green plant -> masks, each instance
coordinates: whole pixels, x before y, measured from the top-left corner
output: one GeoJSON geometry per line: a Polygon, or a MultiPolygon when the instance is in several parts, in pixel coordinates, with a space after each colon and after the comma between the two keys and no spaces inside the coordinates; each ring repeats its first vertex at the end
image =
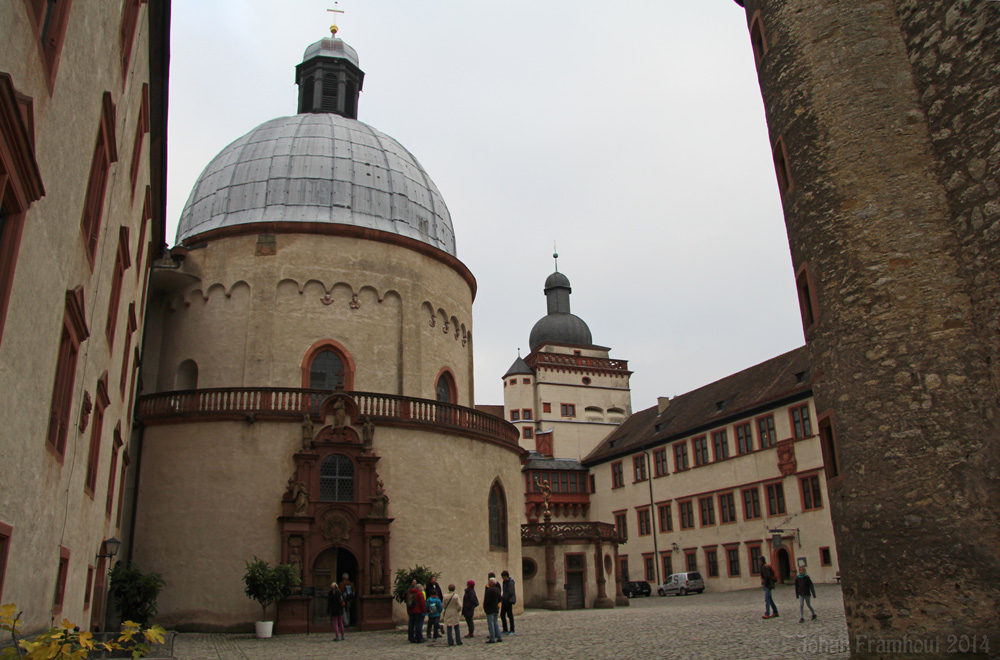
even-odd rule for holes
{"type": "Polygon", "coordinates": [[[266,620],[266,607],[271,604],[291,596],[295,588],[301,583],[297,567],[293,564],[279,564],[272,567],[269,563],[255,556],[252,561],[246,561],[246,571],[243,577],[246,595],[253,600],[257,601],[262,607],[262,620],[266,620]]]}
{"type": "Polygon", "coordinates": [[[149,651],[149,644],[163,644],[165,630],[158,625],[147,629],[131,621],[124,622],[118,638],[109,642],[94,642],[92,633],[80,630],[78,626],[65,619],[58,626],[40,634],[32,640],[18,639],[17,634],[20,615],[15,604],[5,604],[0,609],[0,630],[9,631],[15,644],[0,651],[0,660],[12,660],[16,658],[26,658],[30,660],[86,660],[93,657],[95,652],[123,650],[129,652],[134,659],[144,657],[149,651]]]}
{"type": "Polygon", "coordinates": [[[111,571],[110,578],[110,593],[115,601],[115,607],[120,619],[133,621],[143,626],[147,625],[150,618],[156,614],[156,600],[165,583],[163,577],[157,573],[144,574],[135,567],[118,562],[111,571]]]}
{"type": "Polygon", "coordinates": [[[432,577],[437,578],[440,576],[440,572],[434,572],[428,567],[418,565],[409,569],[398,569],[394,579],[393,592],[393,596],[396,601],[400,603],[405,603],[408,592],[410,588],[411,582],[415,579],[417,583],[426,586],[432,577]]]}

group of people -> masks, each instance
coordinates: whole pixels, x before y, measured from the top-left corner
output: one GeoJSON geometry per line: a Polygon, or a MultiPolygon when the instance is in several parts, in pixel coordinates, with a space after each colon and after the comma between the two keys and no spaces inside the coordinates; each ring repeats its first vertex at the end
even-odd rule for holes
{"type": "MultiPolygon", "coordinates": [[[[406,601],[408,617],[408,642],[421,644],[425,641],[424,618],[427,617],[426,639],[438,639],[446,633],[448,646],[463,645],[458,616],[465,618],[468,630],[465,639],[474,638],[474,619],[476,608],[481,604],[475,590],[475,580],[468,580],[464,595],[455,594],[455,584],[448,584],[448,594],[444,595],[435,577],[431,577],[427,585],[418,584],[415,579],[411,582],[406,601]]],[[[487,643],[503,642],[502,634],[515,634],[513,611],[513,606],[516,602],[515,582],[505,569],[501,574],[502,581],[498,580],[493,572],[489,573],[482,603],[487,620],[488,634],[487,643]]]]}
{"type": "MultiPolygon", "coordinates": [[[[814,585],[807,573],[805,565],[800,565],[795,581],[795,595],[799,602],[800,618],[798,623],[804,623],[804,608],[808,607],[811,613],[811,619],[816,619],[817,615],[811,604],[811,599],[816,597],[814,585]]],[[[764,591],[765,612],[762,619],[779,618],[778,608],[773,599],[772,593],[777,581],[777,576],[772,566],[765,559],[760,568],[760,575],[761,585],[764,591]]]]}
{"type": "Polygon", "coordinates": [[[335,636],[333,641],[344,641],[345,627],[350,626],[350,609],[356,596],[354,585],[348,574],[344,573],[340,582],[331,583],[327,598],[327,606],[335,636]]]}

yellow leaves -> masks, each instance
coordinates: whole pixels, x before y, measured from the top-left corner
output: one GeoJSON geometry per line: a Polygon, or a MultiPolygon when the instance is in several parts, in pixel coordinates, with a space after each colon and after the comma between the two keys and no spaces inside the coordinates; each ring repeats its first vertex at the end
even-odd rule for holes
{"type": "Polygon", "coordinates": [[[148,642],[155,644],[160,644],[164,643],[165,634],[166,632],[164,628],[158,625],[155,625],[146,631],[145,635],[148,642]]]}
{"type": "Polygon", "coordinates": [[[31,640],[17,639],[16,634],[20,615],[15,604],[5,604],[0,607],[0,629],[11,631],[23,653],[19,655],[16,648],[10,647],[0,650],[0,660],[13,660],[17,658],[26,658],[30,660],[88,660],[96,649],[108,651],[123,650],[131,652],[133,658],[143,658],[149,651],[148,643],[163,643],[166,631],[161,626],[154,626],[144,631],[139,624],[129,621],[122,623],[122,630],[117,640],[106,642],[95,642],[91,631],[80,631],[78,626],[67,619],[63,619],[58,627],[52,628],[31,640]]]}

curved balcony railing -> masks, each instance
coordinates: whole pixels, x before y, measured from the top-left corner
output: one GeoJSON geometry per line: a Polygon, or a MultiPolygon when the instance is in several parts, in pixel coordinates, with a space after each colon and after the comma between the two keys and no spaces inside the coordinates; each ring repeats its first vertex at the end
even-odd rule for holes
{"type": "MultiPolygon", "coordinates": [[[[185,419],[300,419],[305,414],[317,414],[321,403],[333,391],[293,388],[214,388],[207,389],[163,392],[140,397],[137,405],[136,416],[146,424],[176,423],[185,419]]],[[[431,400],[395,395],[365,392],[344,392],[354,400],[361,418],[368,416],[376,423],[446,427],[518,445],[519,429],[502,419],[470,408],[431,400]]]]}

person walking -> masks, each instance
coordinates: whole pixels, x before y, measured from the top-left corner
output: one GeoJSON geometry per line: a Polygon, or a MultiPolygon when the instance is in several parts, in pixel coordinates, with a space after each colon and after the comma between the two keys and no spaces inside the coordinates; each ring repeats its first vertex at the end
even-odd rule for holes
{"type": "Polygon", "coordinates": [[[328,612],[331,618],[331,624],[335,636],[333,641],[344,641],[344,623],[345,601],[337,583],[335,582],[330,585],[330,589],[327,600],[328,612]]]}
{"type": "Polygon", "coordinates": [[[484,594],[483,608],[486,615],[488,630],[488,639],[486,643],[498,643],[503,642],[502,636],[498,621],[498,617],[502,595],[500,587],[495,577],[491,577],[484,594]]]}
{"type": "Polygon", "coordinates": [[[516,601],[515,581],[510,576],[508,571],[504,570],[501,574],[502,580],[502,591],[500,617],[503,634],[515,634],[514,618],[512,609],[516,601]]]}
{"type": "Polygon", "coordinates": [[[760,567],[760,579],[762,587],[764,591],[765,612],[762,619],[779,618],[778,609],[772,597],[772,591],[776,582],[776,577],[773,569],[766,559],[762,559],[762,563],[760,567]]]}
{"type": "Polygon", "coordinates": [[[466,589],[464,593],[462,607],[462,615],[465,619],[468,629],[468,634],[464,637],[469,638],[474,637],[474,620],[475,610],[480,604],[477,596],[475,592],[475,584],[474,580],[468,580],[466,589]]]}
{"type": "Polygon", "coordinates": [[[799,600],[800,612],[800,618],[799,623],[804,623],[804,607],[808,606],[812,614],[811,619],[815,620],[817,616],[811,604],[811,598],[815,598],[816,594],[812,580],[806,573],[806,566],[800,565],[795,581],[795,593],[799,600]]]}
{"type": "Polygon", "coordinates": [[[444,596],[443,602],[443,611],[441,619],[447,632],[447,642],[449,646],[458,645],[463,645],[459,624],[459,616],[463,607],[462,599],[459,595],[455,593],[455,584],[449,584],[448,589],[449,593],[444,596]]]}
{"type": "Polygon", "coordinates": [[[424,643],[423,630],[423,620],[426,613],[426,602],[423,587],[413,579],[407,595],[408,631],[408,641],[412,643],[424,643]]]}

